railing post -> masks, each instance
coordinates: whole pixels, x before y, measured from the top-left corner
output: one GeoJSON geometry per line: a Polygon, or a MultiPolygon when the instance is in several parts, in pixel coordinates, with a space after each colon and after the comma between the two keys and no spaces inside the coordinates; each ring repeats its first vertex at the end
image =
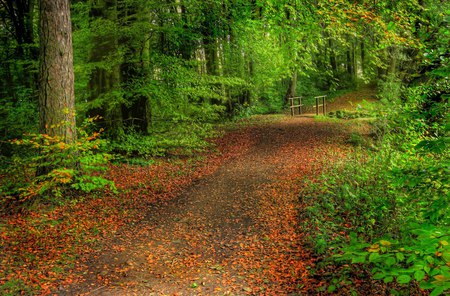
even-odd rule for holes
{"type": "Polygon", "coordinates": [[[325,117],[326,113],[326,99],[325,101],[326,96],[323,96],[323,114],[325,117]]]}
{"type": "Polygon", "coordinates": [[[291,116],[294,116],[294,110],[293,106],[294,106],[293,98],[288,98],[290,105],[291,116]]]}
{"type": "Polygon", "coordinates": [[[299,115],[303,114],[302,113],[302,97],[299,97],[299,115]]]}
{"type": "Polygon", "coordinates": [[[319,98],[317,97],[315,98],[316,102],[316,115],[319,115],[319,98]]]}

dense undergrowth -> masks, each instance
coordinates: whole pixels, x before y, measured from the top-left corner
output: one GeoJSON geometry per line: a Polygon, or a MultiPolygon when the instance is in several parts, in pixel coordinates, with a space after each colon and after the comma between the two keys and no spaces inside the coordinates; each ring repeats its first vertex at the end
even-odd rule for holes
{"type": "Polygon", "coordinates": [[[301,195],[301,200],[306,206],[301,217],[304,221],[304,230],[310,233],[311,246],[320,259],[316,271],[322,275],[328,292],[338,292],[342,286],[347,286],[358,277],[369,274],[371,278],[387,285],[393,295],[414,295],[431,291],[431,295],[438,295],[450,291],[450,213],[448,209],[450,202],[450,181],[449,136],[450,124],[445,90],[438,93],[443,95],[433,99],[423,86],[404,90],[394,109],[391,104],[382,104],[370,115],[377,118],[372,124],[372,137],[353,136],[352,143],[358,144],[355,153],[328,171],[317,181],[308,183],[301,195]],[[324,272],[331,264],[336,270],[332,273],[324,272]]]}

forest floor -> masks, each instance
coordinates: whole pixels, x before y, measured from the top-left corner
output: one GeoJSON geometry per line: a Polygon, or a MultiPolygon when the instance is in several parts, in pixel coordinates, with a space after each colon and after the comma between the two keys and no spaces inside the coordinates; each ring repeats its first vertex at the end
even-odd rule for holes
{"type": "MultiPolygon", "coordinates": [[[[38,283],[41,294],[52,293],[63,295],[307,295],[313,295],[322,282],[310,273],[315,264],[314,259],[304,247],[305,236],[299,231],[298,213],[301,206],[298,196],[305,180],[314,180],[330,163],[345,156],[352,151],[347,139],[355,129],[364,129],[365,125],[351,121],[319,120],[310,114],[303,116],[263,116],[226,132],[224,136],[214,140],[218,151],[197,159],[165,160],[146,167],[123,165],[115,167],[110,173],[120,192],[119,196],[112,194],[69,206],[44,215],[60,222],[46,229],[50,232],[61,226],[67,235],[55,236],[49,234],[38,236],[32,241],[18,241],[2,256],[2,263],[7,264],[21,256],[14,253],[23,248],[35,257],[19,258],[23,264],[11,268],[3,280],[14,280],[14,273],[21,273],[20,281],[38,283]],[[58,266],[63,260],[65,249],[74,254],[71,268],[58,266]],[[93,241],[87,244],[79,242],[81,236],[90,236],[93,241]],[[72,240],[66,238],[68,233],[81,233],[72,240]],[[52,239],[56,243],[44,243],[44,239],[52,239]],[[36,244],[42,246],[37,250],[31,250],[36,244]]],[[[372,91],[364,90],[339,97],[329,106],[329,110],[353,109],[363,99],[373,98],[372,91]]],[[[37,228],[25,225],[31,220],[19,215],[14,217],[4,225],[21,225],[24,238],[37,228]]],[[[3,231],[3,241],[10,239],[3,231]]],[[[43,215],[38,210],[35,215],[43,215]]]]}

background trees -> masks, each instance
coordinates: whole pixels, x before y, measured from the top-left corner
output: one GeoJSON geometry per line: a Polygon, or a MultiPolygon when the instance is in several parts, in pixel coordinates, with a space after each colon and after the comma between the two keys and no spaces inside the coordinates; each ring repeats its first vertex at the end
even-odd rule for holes
{"type": "MultiPolygon", "coordinates": [[[[294,94],[308,96],[350,90],[366,84],[377,88],[382,112],[374,113],[374,136],[378,137],[359,159],[327,175],[318,186],[310,186],[311,218],[317,227],[306,227],[320,252],[338,252],[332,242],[340,245],[345,265],[344,276],[349,262],[368,264],[375,279],[407,284],[414,278],[435,295],[450,289],[448,262],[449,147],[449,25],[450,3],[440,0],[367,1],[330,0],[72,0],[72,31],[68,22],[68,0],[0,0],[0,212],[7,212],[15,202],[36,201],[41,206],[70,203],[74,206],[84,201],[65,189],[79,189],[87,192],[107,186],[114,192],[114,184],[102,178],[112,152],[121,160],[148,164],[147,157],[186,154],[206,148],[213,124],[253,114],[282,111],[288,97],[294,94]],[[351,248],[344,246],[351,231],[359,234],[359,241],[353,235],[351,248]],[[73,37],[74,74],[71,68],[70,33],[73,37]],[[83,121],[89,124],[75,133],[75,110],[78,127],[83,121]],[[36,176],[36,168],[44,166],[52,168],[36,176]],[[380,238],[389,235],[389,241],[380,238]]],[[[331,294],[346,278],[327,278],[332,273],[327,265],[325,279],[331,294]]],[[[354,134],[351,141],[362,145],[366,139],[354,134]]],[[[54,218],[47,217],[36,224],[54,223],[54,218]]],[[[29,267],[19,260],[11,260],[22,268],[29,267]]]]}
{"type": "MultiPolygon", "coordinates": [[[[345,1],[257,0],[253,1],[233,0],[167,0],[163,1],[145,0],[72,1],[76,105],[78,120],[98,115],[103,118],[96,124],[105,128],[107,137],[114,140],[114,149],[123,153],[154,154],[186,145],[201,147],[201,138],[209,129],[210,124],[221,119],[245,114],[275,112],[281,110],[288,96],[322,94],[366,84],[378,85],[382,89],[400,90],[399,83],[415,83],[437,64],[446,63],[446,40],[436,37],[446,33],[447,19],[438,7],[444,5],[438,0],[425,1],[411,0],[398,2],[386,1],[345,1]],[[136,142],[148,143],[137,148],[136,142]]],[[[1,0],[0,5],[0,36],[4,42],[0,48],[1,66],[1,100],[4,107],[1,111],[0,128],[2,140],[19,137],[23,132],[37,130],[37,98],[38,82],[37,1],[15,1],[1,0]]],[[[434,71],[433,79],[446,76],[434,71]]]]}

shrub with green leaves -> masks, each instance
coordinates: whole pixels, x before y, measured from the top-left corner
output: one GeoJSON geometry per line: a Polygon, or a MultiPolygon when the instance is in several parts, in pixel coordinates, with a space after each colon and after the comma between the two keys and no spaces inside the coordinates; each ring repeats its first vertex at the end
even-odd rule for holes
{"type": "Polygon", "coordinates": [[[30,156],[16,155],[7,160],[8,164],[0,173],[3,177],[0,187],[1,202],[16,201],[25,201],[44,196],[61,197],[64,191],[70,188],[86,192],[107,187],[115,191],[114,183],[106,179],[103,175],[112,156],[104,152],[107,145],[106,140],[100,139],[100,132],[88,133],[87,128],[95,119],[88,119],[80,130],[77,141],[72,144],[67,144],[59,138],[43,134],[28,134],[21,139],[13,140],[9,144],[24,147],[31,151],[30,156]],[[48,173],[36,175],[37,170],[41,167],[49,167],[48,173]]]}
{"type": "Polygon", "coordinates": [[[421,91],[410,89],[408,100],[394,110],[380,112],[380,119],[384,130],[378,146],[370,151],[360,150],[351,158],[346,160],[322,176],[318,182],[308,184],[301,196],[302,200],[307,206],[303,213],[305,224],[305,230],[310,232],[315,251],[338,264],[345,265],[349,263],[367,268],[375,279],[388,283],[395,282],[397,288],[406,288],[411,281],[419,282],[420,288],[431,290],[431,295],[439,295],[450,290],[450,213],[449,209],[450,199],[449,119],[447,105],[439,102],[439,108],[423,108],[426,98],[421,91]]]}
{"type": "Polygon", "coordinates": [[[158,129],[149,135],[144,135],[135,131],[130,129],[123,135],[119,139],[112,141],[109,147],[112,151],[125,157],[147,157],[173,155],[189,155],[195,152],[203,151],[210,147],[210,143],[205,140],[213,136],[217,133],[212,129],[212,125],[208,123],[204,123],[200,121],[189,120],[178,124],[170,122],[165,125],[159,124],[158,129]]]}

